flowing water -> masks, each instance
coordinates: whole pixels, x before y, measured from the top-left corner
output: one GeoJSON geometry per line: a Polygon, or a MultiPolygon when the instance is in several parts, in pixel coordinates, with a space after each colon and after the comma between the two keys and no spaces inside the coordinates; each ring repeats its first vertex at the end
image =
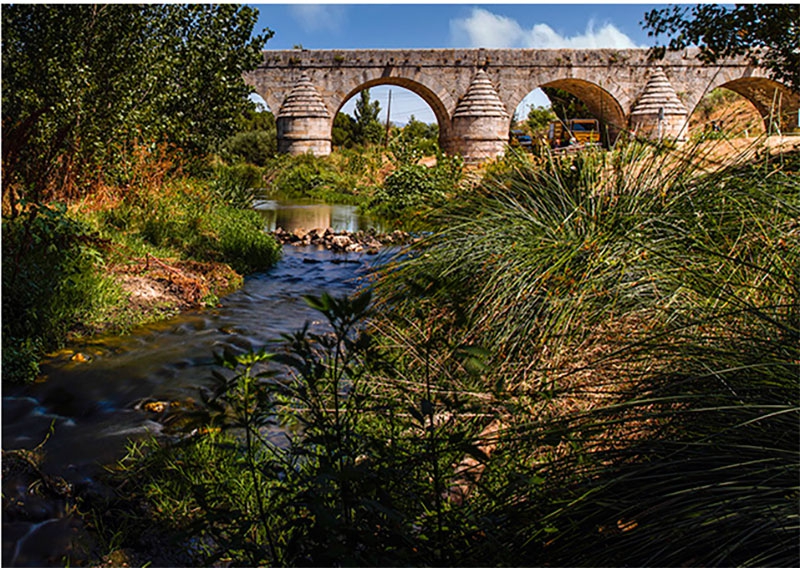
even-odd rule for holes
{"type": "MultiPolygon", "coordinates": [[[[90,485],[101,464],[110,464],[122,456],[129,440],[163,428],[149,413],[141,410],[141,402],[149,400],[167,401],[197,399],[197,389],[210,384],[215,352],[229,349],[237,353],[260,348],[284,334],[300,329],[307,320],[319,327],[319,315],[304,304],[303,296],[326,292],[336,295],[350,294],[363,284],[363,278],[380,257],[357,253],[334,253],[320,248],[284,246],[283,258],[270,270],[247,277],[241,289],[221,299],[219,307],[188,312],[168,320],[138,328],[130,336],[102,337],[76,344],[42,362],[40,380],[27,386],[3,387],[2,449],[34,449],[53,429],[44,447],[43,472],[60,476],[75,485],[90,485]]],[[[354,207],[263,202],[257,208],[265,216],[266,229],[325,228],[353,231],[370,227],[368,221],[357,216],[354,207]]],[[[3,525],[3,565],[34,565],[44,559],[20,550],[32,534],[59,520],[44,514],[40,520],[16,526],[3,525]]],[[[4,483],[4,499],[10,493],[4,483]]]]}

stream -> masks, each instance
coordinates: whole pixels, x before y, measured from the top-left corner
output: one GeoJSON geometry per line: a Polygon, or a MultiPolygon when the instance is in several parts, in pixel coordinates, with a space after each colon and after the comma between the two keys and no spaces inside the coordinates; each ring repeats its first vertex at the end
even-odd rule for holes
{"type": "MultiPolygon", "coordinates": [[[[131,335],[98,337],[70,346],[42,361],[40,379],[29,385],[3,387],[2,426],[2,449],[33,449],[48,437],[39,469],[46,474],[60,476],[75,487],[90,486],[100,467],[122,458],[129,440],[162,430],[161,424],[152,420],[152,415],[140,409],[142,400],[167,401],[197,399],[197,388],[211,384],[211,372],[215,368],[214,353],[229,349],[237,353],[259,348],[310,321],[313,327],[322,325],[318,314],[306,306],[302,296],[323,294],[344,295],[355,291],[370,268],[381,256],[358,253],[335,253],[316,247],[284,246],[282,259],[271,269],[247,277],[242,288],[222,298],[218,307],[186,312],[165,321],[139,327],[131,335]]],[[[62,532],[75,531],[71,524],[55,511],[44,511],[24,521],[3,519],[3,566],[59,565],[56,550],[39,550],[65,537],[53,525],[63,525],[62,532]],[[56,535],[35,535],[56,529],[56,535]]],[[[266,230],[327,227],[339,230],[355,231],[373,226],[352,207],[263,201],[255,207],[264,215],[266,230]]],[[[4,500],[25,487],[8,488],[9,480],[4,476],[4,500]]]]}

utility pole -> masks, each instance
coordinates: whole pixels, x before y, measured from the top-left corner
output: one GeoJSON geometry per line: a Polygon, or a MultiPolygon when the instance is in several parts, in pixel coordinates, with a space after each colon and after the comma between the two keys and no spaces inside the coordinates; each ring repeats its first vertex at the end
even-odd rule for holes
{"type": "Polygon", "coordinates": [[[388,95],[387,115],[386,128],[386,132],[384,144],[385,147],[388,147],[389,136],[390,126],[390,118],[391,106],[392,92],[390,89],[388,95]]]}

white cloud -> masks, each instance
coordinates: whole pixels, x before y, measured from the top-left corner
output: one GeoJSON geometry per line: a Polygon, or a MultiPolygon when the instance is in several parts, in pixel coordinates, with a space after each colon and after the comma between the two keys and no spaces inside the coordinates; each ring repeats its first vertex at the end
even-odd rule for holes
{"type": "Polygon", "coordinates": [[[294,18],[298,21],[306,32],[314,32],[323,30],[334,31],[339,31],[344,20],[345,10],[343,6],[311,4],[295,4],[290,7],[290,12],[294,18]]]}
{"type": "Polygon", "coordinates": [[[622,49],[639,47],[627,36],[612,24],[608,23],[596,30],[594,22],[590,20],[584,33],[569,37],[561,36],[546,24],[537,24],[525,35],[524,47],[535,48],[571,48],[575,49],[600,48],[613,48],[622,49]]]}
{"type": "Polygon", "coordinates": [[[469,47],[503,48],[516,46],[524,34],[523,30],[516,21],[510,18],[494,14],[479,8],[474,8],[469,18],[452,20],[450,24],[451,34],[456,45],[465,45],[469,47]]]}
{"type": "Polygon", "coordinates": [[[606,23],[597,30],[594,22],[590,21],[583,33],[570,37],[563,36],[545,23],[537,23],[527,31],[513,19],[495,14],[480,8],[474,8],[468,18],[452,20],[450,24],[451,35],[454,45],[472,47],[501,48],[505,47],[546,48],[614,48],[621,49],[647,46],[639,46],[611,23],[606,23]]]}

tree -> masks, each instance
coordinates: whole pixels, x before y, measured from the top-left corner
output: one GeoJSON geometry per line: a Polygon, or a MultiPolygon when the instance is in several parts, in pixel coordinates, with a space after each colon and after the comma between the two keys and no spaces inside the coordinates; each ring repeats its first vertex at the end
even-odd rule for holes
{"type": "Polygon", "coordinates": [[[354,112],[356,125],[355,134],[355,142],[361,144],[378,144],[383,140],[384,132],[384,128],[380,123],[378,119],[380,111],[380,105],[378,101],[370,101],[370,89],[364,89],[361,93],[355,104],[355,108],[354,112]]]}
{"type": "Polygon", "coordinates": [[[348,114],[339,112],[335,117],[332,129],[332,145],[336,147],[352,148],[355,143],[356,133],[356,121],[348,114]]]}
{"type": "Polygon", "coordinates": [[[551,109],[558,119],[565,121],[569,119],[580,118],[595,118],[586,105],[582,100],[568,92],[561,89],[550,87],[542,87],[542,90],[551,102],[551,109]]]}
{"type": "Polygon", "coordinates": [[[71,5],[11,4],[2,8],[2,109],[3,149],[2,160],[4,192],[14,187],[29,199],[40,200],[49,192],[63,195],[83,191],[93,180],[125,159],[132,142],[167,142],[184,150],[189,156],[200,156],[217,148],[236,128],[236,118],[253,105],[247,98],[250,91],[241,74],[260,63],[260,50],[273,32],[252,35],[258,11],[233,5],[142,5],[120,4],[71,5]]]}
{"type": "Polygon", "coordinates": [[[543,138],[546,131],[550,123],[556,119],[556,115],[551,107],[531,106],[528,114],[526,123],[532,136],[538,138],[543,138]]]}
{"type": "Polygon", "coordinates": [[[742,4],[731,7],[709,4],[700,4],[652,10],[646,13],[643,25],[650,37],[665,35],[669,37],[668,46],[656,46],[652,51],[653,58],[662,58],[667,48],[672,51],[685,49],[690,46],[698,46],[700,50],[699,58],[706,63],[714,63],[721,58],[743,56],[749,58],[752,63],[766,68],[774,80],[784,83],[794,91],[800,91],[800,4],[742,4]]]}

